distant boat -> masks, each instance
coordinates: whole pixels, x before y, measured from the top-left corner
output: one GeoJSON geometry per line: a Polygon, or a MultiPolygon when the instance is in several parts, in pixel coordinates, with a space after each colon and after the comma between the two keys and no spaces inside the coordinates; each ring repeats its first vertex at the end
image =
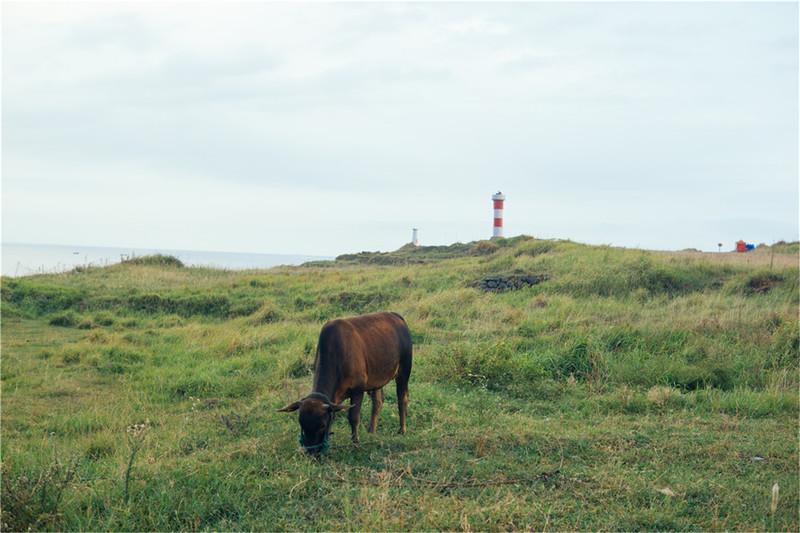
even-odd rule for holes
{"type": "Polygon", "coordinates": [[[75,251],[74,250],[73,255],[79,255],[80,253],[79,251],[75,251]]]}

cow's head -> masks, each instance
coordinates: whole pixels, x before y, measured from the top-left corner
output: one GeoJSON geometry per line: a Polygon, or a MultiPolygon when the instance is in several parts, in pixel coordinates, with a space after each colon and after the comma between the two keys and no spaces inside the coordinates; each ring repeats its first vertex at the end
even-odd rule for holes
{"type": "Polygon", "coordinates": [[[291,412],[299,410],[299,421],[301,429],[299,440],[301,446],[307,453],[316,454],[325,451],[333,419],[335,413],[347,409],[345,404],[335,404],[325,395],[318,393],[313,393],[307,397],[292,403],[278,410],[280,412],[291,412]]]}

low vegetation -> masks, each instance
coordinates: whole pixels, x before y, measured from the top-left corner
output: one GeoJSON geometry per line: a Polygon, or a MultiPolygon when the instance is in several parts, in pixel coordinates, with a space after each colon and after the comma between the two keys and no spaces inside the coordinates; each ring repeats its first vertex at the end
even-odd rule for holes
{"type": "Polygon", "coordinates": [[[798,530],[798,356],[799,348],[797,243],[762,247],[748,254],[662,253],[521,237],[437,247],[405,247],[391,253],[365,252],[300,266],[236,272],[185,267],[171,257],[145,257],[104,268],[84,268],[65,274],[2,279],[2,528],[6,530],[398,530],[798,530]],[[362,432],[362,445],[352,446],[345,420],[337,420],[330,452],[318,462],[298,452],[296,418],[275,410],[309,391],[316,334],[327,319],[386,309],[400,312],[410,324],[415,345],[408,435],[399,436],[394,387],[388,387],[377,435],[362,432]],[[772,511],[772,488],[777,482],[780,498],[772,511]]]}

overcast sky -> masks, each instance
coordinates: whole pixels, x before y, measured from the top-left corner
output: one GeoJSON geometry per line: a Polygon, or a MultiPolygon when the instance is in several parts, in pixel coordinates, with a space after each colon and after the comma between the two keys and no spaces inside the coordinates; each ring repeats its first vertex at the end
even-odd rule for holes
{"type": "Polygon", "coordinates": [[[500,189],[506,194],[505,233],[660,249],[731,247],[739,237],[753,243],[798,239],[798,5],[725,3],[493,4],[27,3],[3,2],[2,33],[2,241],[328,255],[361,250],[394,249],[411,239],[411,227],[419,227],[423,245],[489,238],[492,221],[491,194],[500,189]]]}

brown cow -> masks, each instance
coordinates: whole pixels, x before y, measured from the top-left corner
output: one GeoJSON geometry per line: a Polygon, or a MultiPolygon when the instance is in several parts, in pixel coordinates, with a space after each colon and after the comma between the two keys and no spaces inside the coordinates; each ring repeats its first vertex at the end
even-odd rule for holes
{"type": "Polygon", "coordinates": [[[299,409],[300,443],[308,453],[318,453],[327,449],[331,424],[335,413],[348,408],[341,404],[346,398],[350,399],[349,419],[353,442],[358,443],[358,426],[362,401],[365,392],[369,392],[372,403],[372,411],[369,432],[375,432],[379,414],[384,398],[382,387],[395,378],[400,422],[400,434],[405,433],[408,398],[408,385],[412,364],[412,344],[410,332],[405,321],[398,313],[382,312],[329,321],[323,326],[319,338],[315,361],[312,393],[300,400],[286,406],[278,411],[291,412],[299,409]]]}

